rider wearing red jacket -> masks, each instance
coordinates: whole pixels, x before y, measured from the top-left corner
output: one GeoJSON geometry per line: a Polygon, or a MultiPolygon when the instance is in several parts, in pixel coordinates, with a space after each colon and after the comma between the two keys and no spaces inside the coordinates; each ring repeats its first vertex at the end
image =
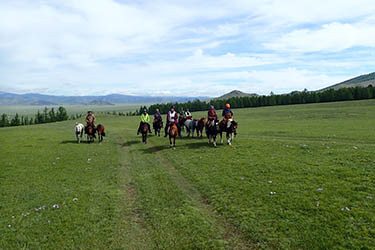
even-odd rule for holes
{"type": "Polygon", "coordinates": [[[217,121],[218,119],[218,117],[216,113],[215,109],[213,105],[212,106],[211,104],[210,109],[208,112],[208,121],[212,121],[213,120],[217,121]]]}

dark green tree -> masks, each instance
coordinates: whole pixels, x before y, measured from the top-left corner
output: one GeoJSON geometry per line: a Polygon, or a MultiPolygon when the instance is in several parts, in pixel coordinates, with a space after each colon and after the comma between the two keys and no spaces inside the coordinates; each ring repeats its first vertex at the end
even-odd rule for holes
{"type": "Polygon", "coordinates": [[[17,126],[21,125],[21,121],[17,112],[16,114],[11,120],[10,125],[13,126],[17,126]]]}
{"type": "Polygon", "coordinates": [[[10,124],[8,117],[4,112],[1,116],[0,125],[0,127],[8,127],[10,124]]]}
{"type": "Polygon", "coordinates": [[[56,113],[56,117],[57,121],[61,121],[68,120],[69,118],[68,113],[67,115],[67,110],[62,106],[60,106],[57,111],[56,113]]]}

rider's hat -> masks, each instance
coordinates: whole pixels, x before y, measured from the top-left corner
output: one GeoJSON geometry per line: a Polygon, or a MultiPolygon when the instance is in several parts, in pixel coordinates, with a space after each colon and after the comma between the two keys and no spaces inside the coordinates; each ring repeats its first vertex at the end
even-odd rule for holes
{"type": "Polygon", "coordinates": [[[147,112],[147,109],[144,109],[143,112],[147,112]]]}
{"type": "Polygon", "coordinates": [[[170,108],[170,109],[174,108],[173,109],[175,108],[173,104],[170,108]]]}
{"type": "Polygon", "coordinates": [[[211,103],[210,108],[211,110],[215,108],[214,107],[211,103]]]}
{"type": "Polygon", "coordinates": [[[230,108],[230,104],[228,102],[225,106],[226,108],[230,108]]]}
{"type": "Polygon", "coordinates": [[[92,111],[88,111],[88,113],[92,113],[92,111]]]}

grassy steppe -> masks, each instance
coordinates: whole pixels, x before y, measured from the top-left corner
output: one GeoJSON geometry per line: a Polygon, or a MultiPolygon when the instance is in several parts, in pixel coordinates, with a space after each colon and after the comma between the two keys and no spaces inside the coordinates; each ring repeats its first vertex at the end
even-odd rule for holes
{"type": "MultiPolygon", "coordinates": [[[[207,145],[206,140],[185,138],[177,141],[177,150],[170,150],[167,139],[152,136],[146,146],[140,143],[141,139],[135,135],[138,122],[137,117],[98,116],[98,121],[106,126],[108,136],[103,144],[78,144],[74,142],[73,121],[22,127],[0,129],[0,249],[204,249],[269,249],[372,249],[375,244],[375,137],[373,130],[375,119],[375,100],[363,101],[287,106],[234,110],[236,119],[239,123],[239,134],[232,147],[220,144],[217,149],[207,145]],[[60,208],[53,208],[56,203],[60,208]]],[[[205,113],[195,113],[194,117],[201,117],[205,113]]]]}

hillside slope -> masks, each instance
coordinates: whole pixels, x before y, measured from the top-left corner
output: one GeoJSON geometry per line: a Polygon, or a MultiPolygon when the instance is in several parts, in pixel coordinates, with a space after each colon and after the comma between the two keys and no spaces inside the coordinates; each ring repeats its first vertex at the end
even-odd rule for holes
{"type": "Polygon", "coordinates": [[[250,96],[248,97],[254,96],[258,96],[257,94],[253,93],[252,94],[241,92],[243,91],[236,90],[234,90],[230,92],[219,97],[215,98],[212,99],[215,100],[223,100],[228,99],[234,97],[245,97],[250,96]]]}
{"type": "Polygon", "coordinates": [[[363,75],[362,75],[348,80],[334,85],[328,87],[321,90],[333,89],[336,89],[354,87],[366,87],[370,85],[371,85],[375,86],[375,72],[372,73],[363,75]]]}

